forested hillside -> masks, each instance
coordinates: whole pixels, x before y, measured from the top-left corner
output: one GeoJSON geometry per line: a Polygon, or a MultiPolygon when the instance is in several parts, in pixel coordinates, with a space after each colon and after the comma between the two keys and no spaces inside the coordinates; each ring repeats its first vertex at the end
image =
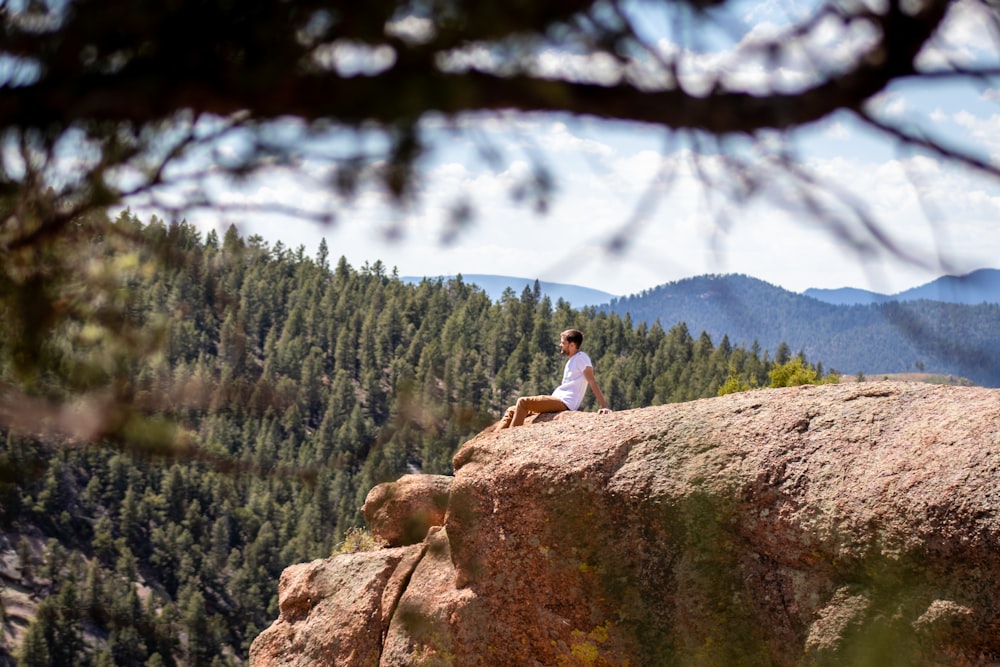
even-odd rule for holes
{"type": "MultiPolygon", "coordinates": [[[[766,385],[774,364],[767,353],[692,334],[686,327],[633,326],[629,318],[551,302],[534,291],[508,292],[497,303],[459,278],[406,285],[379,263],[354,269],[343,259],[332,263],[325,243],[315,257],[230,230],[220,239],[186,224],[143,223],[124,212],[115,228],[136,242],[136,253],[122,255],[103,235],[91,239],[95,267],[112,266],[124,318],[112,328],[162,343],[136,356],[114,356],[83,323],[57,330],[43,343],[68,369],[68,354],[96,355],[94,376],[58,380],[55,370],[29,389],[39,395],[67,390],[64,385],[110,387],[153,418],[136,421],[130,436],[95,445],[9,431],[0,433],[0,493],[3,654],[19,656],[21,665],[167,665],[214,666],[243,664],[251,640],[276,616],[277,580],[286,565],[328,556],[360,520],[358,509],[370,487],[411,470],[450,474],[452,453],[462,441],[486,426],[520,393],[548,393],[559,378],[558,334],[566,328],[580,327],[609,403],[616,409],[714,396],[728,376],[744,385],[766,385]],[[157,436],[177,428],[174,448],[164,448],[157,436]]],[[[1,341],[3,381],[17,383],[16,341],[1,341]]],[[[594,409],[590,394],[582,409],[594,409]]]]}
{"type": "Polygon", "coordinates": [[[628,314],[637,322],[662,322],[666,327],[683,320],[692,330],[705,331],[715,337],[726,333],[734,343],[758,342],[765,349],[775,349],[782,341],[811,357],[821,358],[828,367],[849,375],[922,371],[966,377],[983,386],[1000,386],[1000,353],[995,342],[1000,338],[1000,305],[991,302],[972,305],[923,300],[848,306],[825,303],[743,275],[706,275],[666,284],[633,296],[616,299],[600,309],[610,313],[628,314]]]}

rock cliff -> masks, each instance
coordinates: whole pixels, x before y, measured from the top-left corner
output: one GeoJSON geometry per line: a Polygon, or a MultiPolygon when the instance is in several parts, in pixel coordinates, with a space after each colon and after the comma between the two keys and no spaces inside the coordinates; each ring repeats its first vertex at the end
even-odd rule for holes
{"type": "Polygon", "coordinates": [[[413,544],[414,526],[377,528],[393,535],[392,547],[289,567],[279,583],[280,616],[253,644],[250,657],[252,667],[345,665],[988,665],[1000,662],[1000,390],[896,383],[860,383],[759,391],[604,415],[576,413],[496,434],[486,431],[464,445],[454,458],[455,477],[409,480],[373,490],[365,516],[425,515],[426,535],[413,544]],[[447,493],[446,515],[432,510],[447,493]]]}

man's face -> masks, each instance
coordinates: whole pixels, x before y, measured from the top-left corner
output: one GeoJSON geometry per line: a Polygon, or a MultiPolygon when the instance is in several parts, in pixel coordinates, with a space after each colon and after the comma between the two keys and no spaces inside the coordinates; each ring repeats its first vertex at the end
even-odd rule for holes
{"type": "Polygon", "coordinates": [[[560,337],[560,352],[562,355],[569,356],[572,354],[571,350],[572,344],[566,340],[565,334],[560,337]]]}

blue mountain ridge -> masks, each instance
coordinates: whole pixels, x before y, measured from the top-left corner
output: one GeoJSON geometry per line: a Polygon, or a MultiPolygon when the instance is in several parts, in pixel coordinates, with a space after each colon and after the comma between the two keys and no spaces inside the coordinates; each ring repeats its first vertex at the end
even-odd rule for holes
{"type": "MultiPolygon", "coordinates": [[[[540,291],[555,303],[561,298],[575,308],[580,308],[608,303],[618,295],[595,289],[579,286],[539,280],[540,291]]],[[[525,287],[532,290],[536,279],[497,275],[477,274],[460,274],[464,282],[482,288],[493,301],[499,301],[506,289],[511,288],[518,297],[525,287]]],[[[424,277],[404,276],[399,279],[407,284],[415,284],[425,279],[424,277]]],[[[456,276],[434,276],[429,279],[443,278],[447,280],[456,276]]]]}
{"type": "Polygon", "coordinates": [[[891,295],[855,288],[826,289],[812,288],[803,291],[804,295],[835,305],[855,305],[881,303],[892,301],[912,301],[924,299],[934,301],[972,305],[983,303],[1000,303],[1000,270],[984,268],[962,275],[947,275],[925,284],[891,295]]]}

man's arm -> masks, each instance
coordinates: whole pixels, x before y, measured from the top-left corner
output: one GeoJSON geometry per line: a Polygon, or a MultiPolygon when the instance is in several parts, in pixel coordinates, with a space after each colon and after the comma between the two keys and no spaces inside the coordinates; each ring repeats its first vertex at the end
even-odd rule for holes
{"type": "Polygon", "coordinates": [[[593,392],[598,402],[601,407],[599,413],[611,412],[605,398],[598,385],[592,366],[587,366],[583,372],[585,378],[589,386],[593,392]]]}

